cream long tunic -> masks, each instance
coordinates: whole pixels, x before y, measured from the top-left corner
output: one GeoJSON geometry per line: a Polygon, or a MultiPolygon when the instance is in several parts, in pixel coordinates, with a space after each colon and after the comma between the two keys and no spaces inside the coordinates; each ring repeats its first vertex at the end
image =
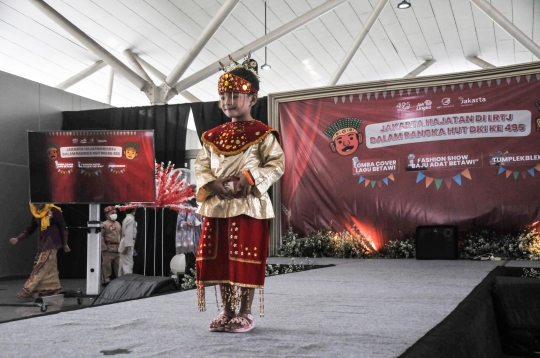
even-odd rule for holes
{"type": "Polygon", "coordinates": [[[258,219],[269,219],[275,217],[271,201],[267,191],[273,183],[277,182],[284,172],[284,153],[277,139],[273,134],[269,133],[261,142],[251,145],[239,154],[226,156],[218,153],[209,145],[205,143],[197,156],[194,166],[199,191],[207,184],[217,179],[224,179],[233,176],[239,177],[243,175],[243,170],[249,170],[254,180],[255,184],[247,198],[235,198],[228,200],[221,200],[215,195],[209,195],[198,208],[197,213],[207,217],[226,218],[238,216],[243,214],[258,219]]]}

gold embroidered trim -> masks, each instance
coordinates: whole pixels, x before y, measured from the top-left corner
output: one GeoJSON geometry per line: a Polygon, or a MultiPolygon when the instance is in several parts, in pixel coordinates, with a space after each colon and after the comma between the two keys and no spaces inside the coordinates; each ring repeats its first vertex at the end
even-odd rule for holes
{"type": "Polygon", "coordinates": [[[221,284],[228,284],[240,287],[251,288],[264,288],[264,285],[257,285],[247,284],[237,283],[227,280],[213,280],[211,281],[196,281],[197,285],[212,286],[210,285],[221,284]]]}
{"type": "Polygon", "coordinates": [[[242,152],[247,148],[253,145],[257,144],[261,142],[267,137],[269,133],[275,132],[278,133],[276,129],[270,129],[263,134],[257,139],[253,141],[248,143],[242,147],[236,150],[226,152],[219,149],[217,147],[215,144],[205,139],[205,135],[206,133],[205,131],[201,137],[201,141],[205,144],[207,144],[218,154],[229,156],[238,154],[242,152]]]}
{"type": "MultiPolygon", "coordinates": [[[[216,218],[215,220],[215,224],[216,228],[215,233],[215,244],[214,253],[212,257],[206,257],[202,256],[200,257],[196,257],[196,261],[208,260],[212,259],[216,259],[218,251],[218,245],[219,239],[218,241],[219,235],[218,237],[219,227],[219,222],[216,218]]],[[[202,245],[206,243],[204,242],[199,244],[202,245]]],[[[203,233],[204,236],[204,227],[202,231],[203,233]]],[[[203,250],[203,254],[201,255],[204,255],[204,249],[201,250],[203,250]]],[[[210,225],[211,228],[214,225],[210,225]]],[[[206,239],[206,237],[203,238],[206,239]]],[[[199,250],[199,249],[200,248],[196,249],[199,250]]],[[[209,222],[211,221],[206,221],[209,222]]]]}
{"type": "Polygon", "coordinates": [[[236,258],[229,256],[229,259],[235,261],[243,262],[245,263],[262,264],[262,261],[247,260],[239,258],[236,258]]]}

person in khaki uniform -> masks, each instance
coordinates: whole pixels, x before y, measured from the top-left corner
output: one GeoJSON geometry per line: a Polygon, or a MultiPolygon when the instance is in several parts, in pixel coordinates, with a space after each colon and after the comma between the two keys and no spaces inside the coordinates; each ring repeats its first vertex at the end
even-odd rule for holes
{"type": "Polygon", "coordinates": [[[120,223],[116,222],[117,216],[117,211],[113,206],[109,206],[104,209],[107,219],[102,223],[101,238],[102,266],[102,284],[108,284],[111,280],[112,269],[116,277],[118,277],[120,255],[118,250],[121,239],[122,232],[120,223]]]}

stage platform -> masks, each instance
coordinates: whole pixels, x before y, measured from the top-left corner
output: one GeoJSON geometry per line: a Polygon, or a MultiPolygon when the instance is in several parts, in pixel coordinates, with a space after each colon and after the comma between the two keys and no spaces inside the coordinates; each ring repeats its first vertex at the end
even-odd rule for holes
{"type": "MultiPolygon", "coordinates": [[[[51,314],[0,324],[0,356],[5,357],[97,357],[106,355],[127,354],[132,357],[362,357],[397,357],[446,317],[492,269],[500,265],[519,267],[540,267],[540,262],[522,261],[422,261],[411,259],[309,259],[316,264],[335,264],[336,266],[270,277],[266,280],[265,299],[266,318],[258,318],[258,294],[256,295],[253,310],[256,317],[256,329],[246,334],[214,333],[208,332],[208,323],[218,314],[213,287],[206,290],[207,312],[197,312],[197,298],[194,290],[107,305],[51,314]]],[[[291,263],[289,258],[270,258],[270,263],[291,263]]],[[[296,263],[306,262],[306,258],[296,259],[296,263]]]]}

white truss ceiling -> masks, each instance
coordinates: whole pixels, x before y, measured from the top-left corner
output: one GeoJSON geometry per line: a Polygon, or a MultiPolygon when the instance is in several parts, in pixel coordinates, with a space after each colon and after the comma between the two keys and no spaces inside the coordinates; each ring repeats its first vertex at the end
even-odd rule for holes
{"type": "MultiPolygon", "coordinates": [[[[468,0],[410,0],[412,8],[404,10],[397,9],[398,0],[391,0],[337,84],[397,78],[401,78],[427,60],[433,59],[437,62],[420,75],[431,75],[480,69],[466,60],[465,56],[476,56],[496,66],[502,66],[538,60],[468,0]]],[[[226,0],[45,0],[48,4],[119,59],[128,64],[122,52],[128,48],[167,76],[226,0]]],[[[378,0],[350,0],[332,11],[268,45],[268,62],[273,66],[271,71],[259,71],[262,78],[261,94],[323,86],[327,84],[376,4],[378,0]]],[[[26,0],[0,0],[0,70],[53,87],[101,59],[84,47],[26,0]]],[[[264,35],[264,0],[242,0],[184,74],[184,78],[264,35]]],[[[536,43],[540,45],[540,0],[491,0],[491,4],[536,43]]],[[[267,25],[270,32],[321,4],[326,0],[268,0],[267,25]]],[[[114,82],[112,101],[113,106],[140,106],[149,104],[148,98],[127,80],[117,75],[114,82]]],[[[98,101],[106,101],[107,67],[67,90],[98,101]]],[[[187,90],[203,101],[216,101],[217,73],[187,90]]],[[[252,54],[261,66],[264,62],[264,48],[252,54]]],[[[186,102],[183,97],[177,96],[168,103],[186,102]]],[[[152,77],[157,85],[162,82],[152,77]]]]}

